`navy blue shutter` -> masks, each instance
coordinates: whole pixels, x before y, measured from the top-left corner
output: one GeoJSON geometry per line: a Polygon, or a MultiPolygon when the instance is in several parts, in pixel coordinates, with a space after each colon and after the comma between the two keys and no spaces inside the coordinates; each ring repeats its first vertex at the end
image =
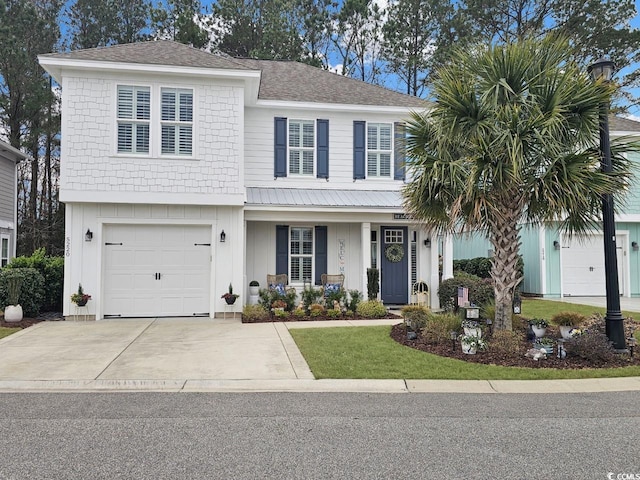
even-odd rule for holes
{"type": "Polygon", "coordinates": [[[287,177],[287,118],[275,117],[274,122],[274,177],[287,177]]]}
{"type": "Polygon", "coordinates": [[[321,285],[321,275],[327,273],[327,226],[315,226],[315,285],[321,285]]]}
{"type": "Polygon", "coordinates": [[[276,274],[288,274],[288,262],[289,240],[289,227],[285,225],[276,225],[276,274]]]}
{"type": "Polygon", "coordinates": [[[317,178],[329,179],[329,121],[327,120],[317,119],[317,178]]]}
{"type": "Polygon", "coordinates": [[[394,143],[394,180],[405,180],[405,161],[406,141],[405,137],[406,127],[404,123],[396,122],[394,125],[395,142],[394,143]]]}
{"type": "Polygon", "coordinates": [[[366,122],[362,121],[353,121],[353,143],[354,155],[353,176],[354,180],[359,179],[365,179],[366,149],[365,138],[366,140],[365,130],[366,122]]]}

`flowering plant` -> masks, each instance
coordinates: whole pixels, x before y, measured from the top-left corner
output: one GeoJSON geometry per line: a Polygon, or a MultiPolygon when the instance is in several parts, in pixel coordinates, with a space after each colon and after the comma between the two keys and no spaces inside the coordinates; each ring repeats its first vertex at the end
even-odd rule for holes
{"type": "Polygon", "coordinates": [[[89,299],[91,299],[91,295],[84,293],[83,288],[81,284],[79,284],[77,292],[71,295],[71,301],[77,305],[80,306],[85,306],[89,299]]]}
{"type": "Polygon", "coordinates": [[[544,319],[538,318],[534,318],[530,320],[529,319],[529,324],[533,326],[535,326],[539,328],[544,328],[548,327],[548,322],[544,319]]]}
{"type": "Polygon", "coordinates": [[[239,295],[233,293],[233,288],[231,283],[230,283],[228,288],[228,292],[222,295],[221,298],[226,299],[224,300],[230,299],[236,300],[239,296],[239,295]]]}
{"type": "Polygon", "coordinates": [[[466,319],[462,321],[462,327],[471,329],[480,328],[480,323],[476,320],[470,320],[466,319]]]}
{"type": "Polygon", "coordinates": [[[483,339],[474,335],[461,335],[457,338],[460,342],[476,348],[478,350],[486,350],[488,344],[483,339]]]}
{"type": "Polygon", "coordinates": [[[276,309],[281,308],[285,308],[287,305],[285,301],[280,299],[276,299],[272,304],[272,308],[276,309]]]}

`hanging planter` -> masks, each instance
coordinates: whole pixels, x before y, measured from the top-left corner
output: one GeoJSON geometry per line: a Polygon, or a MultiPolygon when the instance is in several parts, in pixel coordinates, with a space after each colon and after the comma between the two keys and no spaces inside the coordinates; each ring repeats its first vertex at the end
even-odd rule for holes
{"type": "Polygon", "coordinates": [[[404,258],[405,254],[403,246],[400,244],[389,244],[385,249],[385,256],[388,261],[394,263],[398,263],[404,258]]]}

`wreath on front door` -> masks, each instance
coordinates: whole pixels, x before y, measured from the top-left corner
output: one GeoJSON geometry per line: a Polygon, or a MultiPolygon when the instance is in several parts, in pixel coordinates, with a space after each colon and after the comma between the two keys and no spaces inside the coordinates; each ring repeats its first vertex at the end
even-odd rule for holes
{"type": "Polygon", "coordinates": [[[400,262],[404,257],[405,254],[403,246],[400,244],[391,244],[385,247],[385,256],[388,261],[394,263],[400,262]]]}

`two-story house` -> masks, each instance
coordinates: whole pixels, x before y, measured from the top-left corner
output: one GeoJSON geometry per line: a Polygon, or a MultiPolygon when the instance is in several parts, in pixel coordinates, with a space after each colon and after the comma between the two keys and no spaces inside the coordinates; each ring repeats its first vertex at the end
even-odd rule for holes
{"type": "Polygon", "coordinates": [[[6,142],[0,141],[0,268],[5,266],[16,254],[17,207],[17,163],[27,157],[6,142]]]}
{"type": "MultiPolygon", "coordinates": [[[[231,282],[242,301],[232,308],[238,313],[247,299],[247,283],[257,279],[264,288],[267,274],[287,273],[290,284],[300,291],[306,283],[319,284],[321,273],[345,274],[345,288],[367,292],[367,267],[381,269],[381,299],[386,303],[407,304],[412,284],[421,279],[431,286],[431,302],[436,304],[440,254],[445,257],[445,275],[450,271],[452,240],[432,238],[404,216],[400,189],[404,185],[403,122],[411,111],[427,107],[423,100],[295,62],[237,59],[214,55],[169,41],[157,41],[39,56],[40,63],[62,87],[62,148],[60,198],[66,205],[65,299],[81,284],[92,297],[91,314],[98,317],[217,315],[226,310],[221,297],[231,282]]],[[[65,315],[73,314],[70,302],[65,303],[65,315]]]]}

